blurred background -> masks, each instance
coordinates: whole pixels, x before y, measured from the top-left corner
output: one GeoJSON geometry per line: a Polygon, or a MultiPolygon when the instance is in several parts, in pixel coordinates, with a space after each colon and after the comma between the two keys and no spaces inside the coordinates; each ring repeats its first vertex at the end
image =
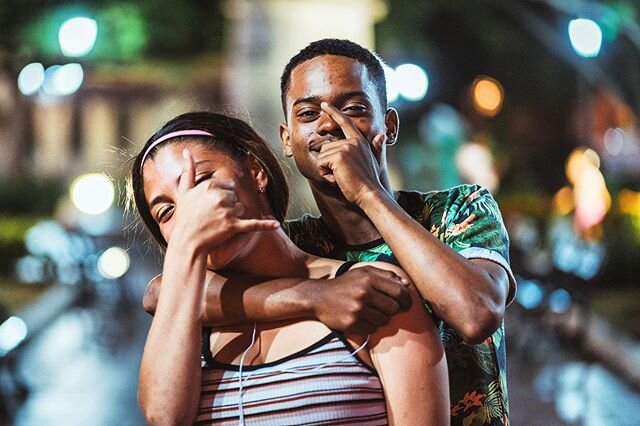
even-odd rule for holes
{"type": "MultiPolygon", "coordinates": [[[[194,108],[230,112],[249,120],[279,150],[276,127],[283,120],[279,99],[279,76],[288,59],[310,41],[324,37],[348,38],[379,52],[386,61],[390,103],[401,113],[401,138],[388,154],[396,188],[431,190],[467,182],[485,184],[498,200],[511,238],[511,263],[518,280],[517,300],[507,309],[508,379],[512,425],[640,425],[640,295],[640,4],[635,0],[588,1],[584,0],[433,0],[418,2],[407,0],[137,0],[49,1],[3,0],[0,11],[0,424],[143,425],[136,403],[138,365],[150,318],[142,312],[141,299],[146,282],[158,272],[161,258],[125,210],[125,177],[130,157],[165,120],[194,108]]],[[[290,216],[315,210],[303,181],[292,172],[291,181],[296,188],[290,216]]]]}

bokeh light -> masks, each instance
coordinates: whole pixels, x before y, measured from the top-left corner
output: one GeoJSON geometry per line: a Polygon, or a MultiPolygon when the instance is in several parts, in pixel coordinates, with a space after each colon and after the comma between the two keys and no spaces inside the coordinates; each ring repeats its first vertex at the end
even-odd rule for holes
{"type": "Polygon", "coordinates": [[[499,179],[496,171],[494,165],[493,155],[486,145],[475,142],[469,142],[461,146],[456,153],[455,162],[458,171],[466,183],[480,184],[492,192],[498,191],[499,179]]]}
{"type": "Polygon", "coordinates": [[[597,23],[589,19],[581,19],[583,18],[571,20],[568,26],[568,30],[570,41],[574,49],[580,56],[588,58],[597,56],[600,52],[602,41],[602,31],[597,23]]]}
{"type": "Polygon", "coordinates": [[[111,247],[101,254],[98,260],[98,270],[103,277],[110,279],[114,279],[119,278],[125,274],[128,270],[130,265],[130,260],[129,256],[125,250],[119,247],[111,247]]]}
{"type": "Polygon", "coordinates": [[[30,63],[23,68],[19,74],[17,82],[20,92],[24,95],[28,96],[36,93],[42,85],[45,79],[45,73],[44,66],[40,63],[30,63]]]}
{"type": "Polygon", "coordinates": [[[55,96],[66,96],[74,93],[81,87],[84,77],[84,72],[82,66],[76,62],[64,65],[54,65],[48,68],[45,72],[45,77],[43,85],[43,91],[46,95],[55,96]]]}
{"type": "Polygon", "coordinates": [[[575,218],[576,224],[580,230],[585,230],[594,226],[602,222],[611,205],[611,197],[608,191],[604,177],[599,169],[600,165],[600,160],[598,154],[591,149],[576,149],[569,155],[566,165],[566,174],[568,179],[573,185],[573,190],[575,206],[575,218]]]}
{"type": "Polygon", "coordinates": [[[16,316],[11,316],[0,325],[0,351],[5,352],[5,353],[10,351],[20,344],[27,336],[28,330],[27,326],[23,320],[16,316]]]}
{"type": "Polygon", "coordinates": [[[112,206],[114,200],[115,194],[114,186],[110,179],[103,174],[97,173],[93,173],[80,176],[74,180],[71,186],[71,198],[73,203],[81,212],[89,214],[99,214],[104,212],[112,206]]]}
{"type": "Polygon", "coordinates": [[[541,285],[537,282],[533,280],[519,280],[518,286],[518,290],[516,294],[516,301],[522,306],[527,309],[535,309],[541,306],[544,296],[544,291],[541,285]]]}
{"type": "Polygon", "coordinates": [[[394,102],[398,99],[400,92],[399,94],[399,89],[397,83],[397,77],[394,69],[386,65],[383,65],[384,73],[385,73],[386,87],[387,100],[390,104],[394,102]]]}
{"type": "Polygon", "coordinates": [[[412,101],[418,101],[424,98],[428,90],[429,80],[426,72],[420,67],[414,64],[402,64],[395,68],[395,79],[400,95],[406,99],[412,101]]]}
{"type": "Polygon", "coordinates": [[[483,115],[491,117],[495,116],[500,110],[502,107],[504,96],[504,91],[502,85],[496,80],[489,77],[483,76],[475,79],[472,85],[472,96],[473,104],[476,110],[483,115]]]}
{"type": "Polygon", "coordinates": [[[92,49],[95,43],[97,36],[97,24],[95,20],[84,17],[77,17],[65,21],[61,26],[58,33],[58,39],[63,55],[70,57],[80,57],[89,53],[92,49]]]}

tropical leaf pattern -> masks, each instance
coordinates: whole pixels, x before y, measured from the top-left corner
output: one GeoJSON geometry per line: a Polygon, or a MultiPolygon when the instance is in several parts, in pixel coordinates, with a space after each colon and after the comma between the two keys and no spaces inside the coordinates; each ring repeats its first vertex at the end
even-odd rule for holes
{"type": "MultiPolygon", "coordinates": [[[[509,425],[506,381],[506,355],[503,324],[487,341],[477,345],[467,345],[452,328],[435,318],[448,361],[451,398],[451,424],[468,426],[477,425],[509,425]]],[[[397,201],[412,217],[439,239],[458,252],[471,248],[487,249],[498,253],[508,262],[509,241],[497,203],[487,190],[477,185],[462,185],[447,190],[426,192],[398,191],[397,201]]],[[[287,222],[285,228],[294,242],[301,248],[309,253],[346,260],[370,261],[377,260],[397,263],[388,245],[381,240],[376,244],[365,247],[343,247],[333,242],[322,218],[306,215],[301,218],[287,222]]],[[[425,301],[426,309],[431,310],[425,301]]]]}

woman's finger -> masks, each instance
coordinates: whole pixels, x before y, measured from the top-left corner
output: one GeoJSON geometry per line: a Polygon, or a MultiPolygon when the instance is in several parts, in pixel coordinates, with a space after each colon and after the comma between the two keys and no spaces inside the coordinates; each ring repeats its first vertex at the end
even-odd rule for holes
{"type": "Polygon", "coordinates": [[[237,233],[243,233],[250,232],[271,231],[275,230],[280,227],[280,223],[276,220],[272,219],[239,219],[236,223],[234,227],[237,233]]]}
{"type": "Polygon", "coordinates": [[[179,182],[178,189],[179,193],[183,194],[187,190],[195,186],[195,166],[193,157],[188,149],[184,149],[182,152],[183,162],[183,167],[179,182]]]}

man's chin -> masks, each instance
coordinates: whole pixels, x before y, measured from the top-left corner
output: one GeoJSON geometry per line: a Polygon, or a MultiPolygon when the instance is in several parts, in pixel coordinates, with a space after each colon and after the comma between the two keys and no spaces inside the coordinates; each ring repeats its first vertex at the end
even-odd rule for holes
{"type": "Polygon", "coordinates": [[[317,192],[321,192],[321,193],[335,197],[343,197],[342,191],[335,181],[333,182],[321,177],[316,180],[310,181],[310,186],[317,192]]]}

